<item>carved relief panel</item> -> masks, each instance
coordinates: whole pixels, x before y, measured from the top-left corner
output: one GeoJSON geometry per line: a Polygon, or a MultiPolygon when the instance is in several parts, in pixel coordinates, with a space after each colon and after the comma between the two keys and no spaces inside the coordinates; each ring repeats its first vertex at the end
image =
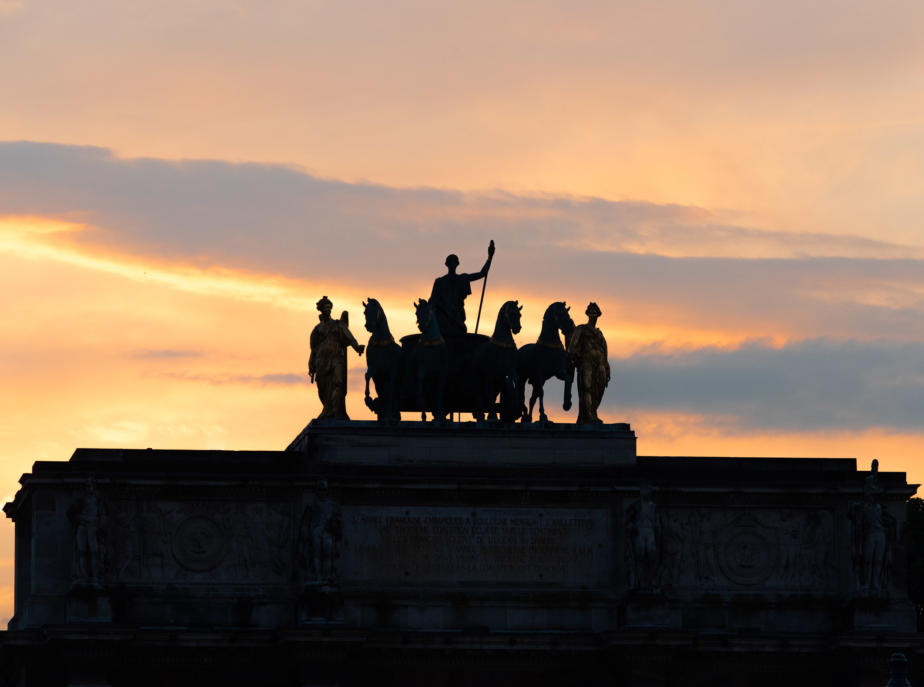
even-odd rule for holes
{"type": "Polygon", "coordinates": [[[292,560],[291,508],[288,503],[206,501],[186,502],[126,499],[113,502],[109,520],[108,558],[111,562],[109,580],[130,583],[208,580],[214,582],[238,582],[283,583],[291,580],[292,560]]]}
{"type": "Polygon", "coordinates": [[[711,510],[691,508],[659,508],[656,527],[658,559],[648,580],[633,580],[630,572],[630,586],[636,588],[648,587],[711,590],[736,590],[758,587],[786,592],[834,591],[835,534],[832,513],[822,510],[752,509],[711,510]]]}

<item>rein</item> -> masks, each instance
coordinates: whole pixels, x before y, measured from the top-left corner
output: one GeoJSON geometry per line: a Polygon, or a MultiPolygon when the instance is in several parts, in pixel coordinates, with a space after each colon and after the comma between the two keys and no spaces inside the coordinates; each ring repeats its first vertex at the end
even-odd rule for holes
{"type": "Polygon", "coordinates": [[[559,341],[551,342],[547,342],[539,340],[537,344],[550,349],[563,350],[564,348],[563,344],[559,341]]]}
{"type": "Polygon", "coordinates": [[[501,348],[516,348],[515,343],[511,342],[507,342],[496,339],[492,336],[489,340],[490,343],[501,348]]]}

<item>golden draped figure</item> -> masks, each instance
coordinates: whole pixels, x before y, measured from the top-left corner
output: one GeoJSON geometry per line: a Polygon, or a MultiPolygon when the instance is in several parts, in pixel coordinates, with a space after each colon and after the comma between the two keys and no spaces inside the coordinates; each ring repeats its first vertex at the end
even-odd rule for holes
{"type": "Polygon", "coordinates": [[[602,332],[596,327],[596,321],[603,314],[595,302],[590,302],[585,313],[588,317],[588,323],[577,326],[569,338],[567,350],[569,365],[576,368],[579,404],[577,424],[603,424],[597,413],[604,391],[610,380],[610,367],[608,361],[607,344],[602,332]]]}
{"type": "Polygon", "coordinates": [[[319,397],[323,407],[318,419],[330,418],[349,419],[345,406],[345,398],[347,391],[347,346],[352,347],[359,355],[363,354],[365,347],[358,343],[348,327],[348,316],[345,311],[339,320],[331,319],[332,302],[325,296],[317,303],[320,323],[315,326],[310,335],[309,380],[317,383],[319,397]]]}

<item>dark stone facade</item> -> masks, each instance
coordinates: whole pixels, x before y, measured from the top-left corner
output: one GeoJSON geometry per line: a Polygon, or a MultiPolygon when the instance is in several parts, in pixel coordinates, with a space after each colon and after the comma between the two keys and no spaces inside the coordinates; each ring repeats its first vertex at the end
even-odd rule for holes
{"type": "Polygon", "coordinates": [[[16,523],[15,615],[1,643],[0,678],[16,685],[446,685],[575,684],[644,687],[651,685],[832,685],[862,687],[886,684],[888,654],[901,650],[910,657],[912,676],[924,659],[907,590],[903,530],[906,500],[916,491],[902,473],[857,472],[854,459],[810,459],[636,457],[634,435],[627,425],[487,427],[327,422],[309,426],[286,452],[77,450],[69,462],[37,462],[5,511],[16,523]]]}

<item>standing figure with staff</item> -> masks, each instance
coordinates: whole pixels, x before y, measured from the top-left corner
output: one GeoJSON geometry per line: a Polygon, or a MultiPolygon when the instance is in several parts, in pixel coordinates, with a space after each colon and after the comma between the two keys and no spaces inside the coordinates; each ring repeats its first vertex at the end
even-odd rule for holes
{"type": "Polygon", "coordinates": [[[451,254],[446,258],[447,274],[434,281],[429,303],[434,308],[442,337],[456,337],[466,333],[464,301],[467,296],[471,294],[471,282],[487,277],[495,251],[493,239],[488,248],[488,258],[482,269],[476,273],[458,273],[459,258],[455,254],[451,254]]]}

